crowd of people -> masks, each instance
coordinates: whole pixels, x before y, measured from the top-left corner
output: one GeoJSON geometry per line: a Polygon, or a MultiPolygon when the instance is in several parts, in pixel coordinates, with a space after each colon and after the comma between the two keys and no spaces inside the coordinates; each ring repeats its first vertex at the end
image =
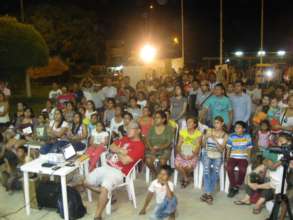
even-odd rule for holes
{"type": "Polygon", "coordinates": [[[292,144],[293,121],[293,91],[292,84],[281,83],[264,87],[251,81],[218,81],[215,74],[202,74],[183,72],[162,76],[154,75],[138,82],[135,87],[130,85],[130,78],[123,75],[117,78],[110,76],[102,82],[86,76],[81,82],[68,85],[54,83],[41,112],[34,113],[33,109],[24,102],[17,103],[16,111],[12,113],[9,101],[10,91],[4,86],[0,86],[0,116],[1,142],[0,163],[5,166],[2,176],[2,184],[9,191],[22,186],[16,182],[21,176],[18,167],[41,155],[57,152],[70,142],[77,152],[88,155],[90,159],[89,174],[82,182],[84,186],[100,192],[95,216],[96,220],[101,219],[110,193],[115,185],[121,183],[137,161],[142,160],[139,171],[145,166],[149,169],[152,180],[145,203],[139,214],[145,214],[151,198],[155,193],[157,205],[153,215],[154,219],[175,218],[175,208],[169,210],[169,215],[162,216],[161,204],[170,203],[175,207],[177,202],[174,193],[174,184],[170,181],[171,171],[170,166],[178,171],[182,189],[190,184],[194,169],[199,163],[203,163],[203,193],[199,200],[212,206],[214,200],[221,168],[225,167],[230,185],[228,197],[233,199],[243,185],[246,193],[244,198],[233,203],[237,205],[255,204],[253,214],[259,214],[267,201],[271,201],[280,190],[282,178],[280,156],[269,151],[270,147],[277,146],[281,147],[292,144]],[[32,150],[29,155],[25,145],[35,142],[41,146],[39,151],[32,150]],[[101,163],[101,155],[107,151],[106,164],[101,163]]]}

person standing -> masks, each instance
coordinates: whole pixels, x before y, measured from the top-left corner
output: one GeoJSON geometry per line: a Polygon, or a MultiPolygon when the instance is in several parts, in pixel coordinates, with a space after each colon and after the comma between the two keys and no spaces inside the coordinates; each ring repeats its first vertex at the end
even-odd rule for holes
{"type": "Polygon", "coordinates": [[[246,125],[249,121],[251,114],[251,110],[252,104],[250,96],[243,92],[243,85],[242,81],[236,81],[234,85],[234,94],[230,96],[231,102],[232,102],[233,116],[233,125],[234,125],[236,121],[242,121],[246,123],[246,125]]]}
{"type": "Polygon", "coordinates": [[[217,116],[221,116],[224,120],[225,124],[229,130],[231,127],[233,116],[232,106],[231,101],[225,94],[225,89],[223,85],[224,84],[217,84],[214,89],[213,91],[213,95],[209,98],[207,99],[203,105],[203,109],[202,113],[200,117],[202,123],[205,124],[205,120],[207,116],[207,113],[210,113],[211,119],[207,121],[213,121],[217,116]]]}
{"type": "Polygon", "coordinates": [[[107,78],[106,80],[106,84],[105,88],[104,86],[102,90],[105,97],[106,98],[115,98],[117,94],[117,91],[116,86],[115,88],[112,84],[112,80],[111,78],[107,78]]]}

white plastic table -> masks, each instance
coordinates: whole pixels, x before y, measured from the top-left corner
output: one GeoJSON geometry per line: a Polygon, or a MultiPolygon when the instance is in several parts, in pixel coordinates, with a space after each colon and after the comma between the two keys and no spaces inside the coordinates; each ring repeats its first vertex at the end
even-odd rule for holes
{"type": "MultiPolygon", "coordinates": [[[[53,176],[59,176],[61,179],[62,198],[63,202],[64,214],[64,218],[65,220],[69,220],[68,205],[67,195],[67,191],[66,176],[70,174],[76,170],[77,169],[79,169],[81,174],[86,175],[88,174],[88,165],[89,159],[86,159],[80,162],[76,162],[74,167],[65,166],[65,163],[57,166],[61,166],[61,168],[55,171],[50,168],[42,167],[41,165],[47,161],[43,158],[38,158],[26,164],[21,167],[21,171],[23,172],[24,182],[24,187],[25,201],[26,211],[27,215],[30,215],[30,207],[29,184],[29,173],[43,174],[53,176]]],[[[91,201],[92,200],[91,191],[87,189],[88,197],[89,201],[91,201]]]]}

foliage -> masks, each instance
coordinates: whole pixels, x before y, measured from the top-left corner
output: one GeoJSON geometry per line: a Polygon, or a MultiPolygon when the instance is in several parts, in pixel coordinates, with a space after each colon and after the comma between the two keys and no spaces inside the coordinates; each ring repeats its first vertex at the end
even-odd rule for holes
{"type": "Polygon", "coordinates": [[[100,23],[95,12],[87,11],[75,6],[46,4],[40,4],[29,9],[28,20],[41,32],[47,43],[50,50],[50,54],[59,56],[69,64],[94,64],[100,61],[103,54],[104,32],[103,27],[100,23]]]}
{"type": "Polygon", "coordinates": [[[27,73],[31,76],[30,77],[34,79],[47,77],[61,75],[69,69],[67,65],[63,63],[63,61],[58,57],[54,57],[49,59],[49,62],[47,66],[41,67],[31,68],[27,69],[27,73]]]}
{"type": "Polygon", "coordinates": [[[20,70],[24,71],[26,69],[30,67],[36,67],[40,66],[47,65],[49,56],[49,52],[46,43],[38,31],[31,25],[25,24],[19,22],[14,18],[6,16],[0,18],[0,63],[1,69],[4,69],[9,72],[10,71],[20,70]]]}

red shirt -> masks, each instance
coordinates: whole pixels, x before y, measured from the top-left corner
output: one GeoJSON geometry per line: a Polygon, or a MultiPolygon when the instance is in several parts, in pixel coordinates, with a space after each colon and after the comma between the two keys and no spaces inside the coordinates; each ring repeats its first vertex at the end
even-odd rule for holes
{"type": "Polygon", "coordinates": [[[107,162],[111,165],[111,166],[120,170],[126,175],[128,174],[131,169],[139,159],[141,159],[144,157],[145,149],[144,143],[140,140],[138,141],[134,141],[129,138],[126,136],[114,142],[117,146],[127,150],[128,152],[127,156],[128,155],[131,159],[132,157],[133,162],[129,163],[130,164],[125,165],[120,161],[114,162],[116,161],[111,160],[107,162]]]}
{"type": "Polygon", "coordinates": [[[68,94],[60,95],[57,97],[57,108],[59,109],[63,109],[65,107],[65,103],[71,101],[75,100],[75,98],[74,94],[70,93],[66,93],[68,94]]]}

